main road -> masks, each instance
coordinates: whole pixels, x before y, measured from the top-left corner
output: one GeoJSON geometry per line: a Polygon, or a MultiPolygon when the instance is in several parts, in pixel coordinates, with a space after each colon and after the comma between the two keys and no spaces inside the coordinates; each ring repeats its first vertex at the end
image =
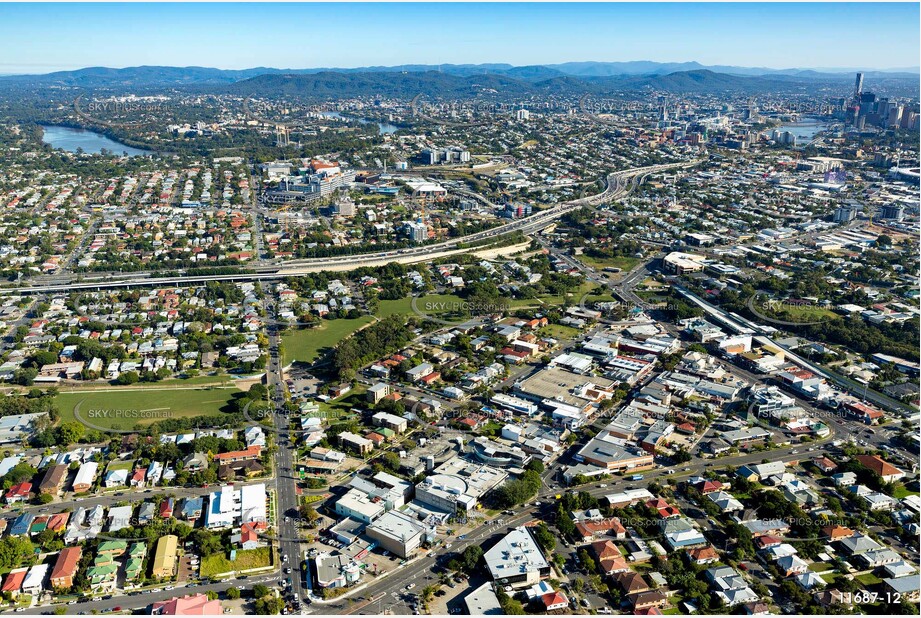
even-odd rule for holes
{"type": "Polygon", "coordinates": [[[25,294],[67,292],[78,290],[95,290],[138,287],[184,285],[214,281],[242,281],[271,280],[326,270],[350,270],[358,267],[396,262],[406,264],[430,261],[434,257],[469,251],[471,244],[495,240],[502,236],[516,232],[531,234],[546,228],[565,214],[586,206],[595,206],[618,198],[632,190],[640,180],[651,174],[675,168],[686,168],[700,164],[699,160],[686,162],[663,164],[612,172],[605,180],[605,190],[598,194],[559,204],[522,219],[448,241],[402,249],[361,254],[285,261],[269,266],[260,267],[249,272],[198,276],[144,277],[147,273],[134,273],[130,275],[111,273],[100,275],[97,280],[91,281],[74,276],[66,280],[58,280],[53,283],[19,287],[13,286],[0,288],[0,294],[25,294]]]}

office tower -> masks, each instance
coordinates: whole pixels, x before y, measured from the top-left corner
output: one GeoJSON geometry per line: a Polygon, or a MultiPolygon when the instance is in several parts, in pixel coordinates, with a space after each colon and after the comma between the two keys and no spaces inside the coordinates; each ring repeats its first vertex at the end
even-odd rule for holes
{"type": "Polygon", "coordinates": [[[864,73],[856,73],[854,98],[859,98],[862,93],[863,89],[863,83],[864,73]]]}
{"type": "Polygon", "coordinates": [[[835,210],[833,218],[834,222],[839,223],[846,223],[852,221],[856,218],[856,209],[848,206],[840,206],[835,210]]]}
{"type": "Polygon", "coordinates": [[[904,217],[904,206],[894,204],[883,206],[880,212],[881,219],[890,220],[901,221],[904,217]]]}

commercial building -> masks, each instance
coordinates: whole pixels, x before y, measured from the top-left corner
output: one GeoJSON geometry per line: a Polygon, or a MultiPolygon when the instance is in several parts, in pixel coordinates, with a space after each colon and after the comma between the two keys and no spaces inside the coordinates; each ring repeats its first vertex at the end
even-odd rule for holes
{"type": "Polygon", "coordinates": [[[509,476],[505,471],[483,464],[470,462],[456,456],[443,464],[424,480],[416,486],[416,500],[448,513],[465,512],[475,509],[480,498],[503,482],[509,476]]]}
{"type": "Polygon", "coordinates": [[[464,602],[468,614],[472,616],[485,615],[505,615],[497,596],[494,591],[492,583],[486,582],[465,597],[464,602]]]}
{"type": "Polygon", "coordinates": [[[359,581],[361,574],[360,565],[346,555],[338,554],[333,555],[326,553],[321,553],[314,558],[316,578],[316,584],[321,588],[338,588],[359,581]]]}
{"type": "Polygon", "coordinates": [[[414,554],[423,542],[433,542],[435,538],[435,529],[426,526],[420,521],[405,513],[393,510],[388,512],[377,519],[366,529],[366,535],[377,542],[378,546],[402,558],[406,558],[414,554]]]}
{"type": "Polygon", "coordinates": [[[663,258],[663,265],[666,271],[679,275],[703,271],[707,257],[700,255],[677,252],[672,252],[663,258]]]}
{"type": "Polygon", "coordinates": [[[336,501],[335,512],[339,515],[350,518],[365,523],[370,523],[385,513],[387,509],[384,503],[374,497],[370,496],[364,491],[356,489],[351,489],[336,501]]]}
{"type": "Polygon", "coordinates": [[[485,553],[484,557],[489,573],[497,584],[518,589],[533,586],[550,575],[550,566],[528,527],[518,527],[507,534],[494,546],[485,553]]]}

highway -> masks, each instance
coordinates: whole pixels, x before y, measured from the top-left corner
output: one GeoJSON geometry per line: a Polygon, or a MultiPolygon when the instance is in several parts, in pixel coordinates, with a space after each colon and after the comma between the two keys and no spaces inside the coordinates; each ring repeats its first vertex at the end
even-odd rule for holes
{"type": "Polygon", "coordinates": [[[97,274],[98,278],[92,281],[75,276],[57,278],[54,283],[6,287],[0,288],[0,294],[33,294],[138,287],[184,285],[214,281],[246,281],[271,280],[329,269],[349,270],[362,266],[395,262],[406,264],[428,261],[435,255],[446,252],[456,253],[469,250],[471,243],[494,240],[514,232],[529,234],[542,230],[567,213],[586,206],[594,206],[616,199],[632,190],[640,181],[650,174],[675,168],[685,168],[697,165],[700,161],[696,161],[650,166],[619,171],[607,175],[605,190],[598,194],[559,204],[522,219],[448,241],[404,249],[362,254],[284,261],[274,265],[261,267],[251,272],[200,276],[144,277],[151,273],[119,273],[97,274]]]}

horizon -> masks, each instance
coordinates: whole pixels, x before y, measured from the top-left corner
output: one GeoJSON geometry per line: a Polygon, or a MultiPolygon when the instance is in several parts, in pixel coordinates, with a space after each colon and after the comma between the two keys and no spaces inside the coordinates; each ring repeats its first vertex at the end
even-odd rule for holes
{"type": "Polygon", "coordinates": [[[634,62],[685,63],[779,70],[800,69],[835,71],[855,70],[893,72],[900,58],[915,58],[921,43],[916,25],[921,17],[918,3],[768,3],[572,4],[545,3],[445,4],[293,4],[211,3],[189,4],[72,4],[52,4],[57,19],[50,23],[46,5],[4,4],[0,33],[0,75],[36,75],[94,67],[123,68],[142,66],[195,67],[240,70],[262,67],[352,69],[373,66],[497,64],[537,66],[582,62],[634,62]],[[629,58],[639,56],[645,60],[585,60],[580,58],[629,58]],[[86,33],[98,32],[102,23],[105,30],[86,45],[86,33]],[[317,13],[322,11],[322,26],[303,28],[317,23],[317,13]],[[861,45],[841,45],[846,40],[859,40],[861,45]]]}
{"type": "MultiPolygon", "coordinates": [[[[39,76],[63,72],[73,72],[92,69],[126,70],[148,67],[186,69],[210,69],[224,71],[246,71],[260,69],[267,69],[281,71],[303,71],[308,70],[333,72],[342,71],[389,69],[412,65],[430,67],[434,70],[438,67],[474,67],[494,65],[507,65],[511,67],[539,66],[550,67],[568,64],[600,64],[651,63],[663,65],[676,64],[690,64],[695,63],[701,65],[700,70],[713,70],[712,67],[720,67],[746,69],[761,69],[769,71],[809,71],[844,74],[852,72],[907,73],[921,72],[921,66],[907,67],[831,67],[797,66],[781,67],[716,64],[706,64],[693,60],[653,61],[647,60],[575,60],[577,61],[556,62],[525,65],[508,63],[499,61],[475,63],[458,63],[448,62],[437,64],[429,64],[422,62],[411,62],[392,65],[320,66],[285,67],[281,66],[257,65],[232,69],[194,64],[179,65],[149,64],[116,66],[108,65],[90,65],[74,68],[43,71],[25,71],[21,72],[1,71],[0,76],[39,76]]],[[[686,71],[695,69],[680,69],[674,72],[686,71]]]]}

